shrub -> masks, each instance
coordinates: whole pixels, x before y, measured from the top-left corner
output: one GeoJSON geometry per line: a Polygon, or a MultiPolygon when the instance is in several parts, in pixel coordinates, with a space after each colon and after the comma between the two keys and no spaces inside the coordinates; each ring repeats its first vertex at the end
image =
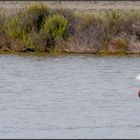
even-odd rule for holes
{"type": "MultiPolygon", "coordinates": [[[[5,32],[12,38],[14,39],[18,39],[21,43],[27,46],[27,48],[33,48],[31,41],[31,36],[34,32],[38,33],[43,23],[44,19],[48,14],[49,12],[49,8],[42,5],[33,4],[28,7],[28,8],[23,11],[21,11],[16,15],[12,17],[9,18],[6,22],[4,28],[5,28],[5,32]]],[[[34,37],[33,35],[32,39],[34,37]]]]}
{"type": "Polygon", "coordinates": [[[45,6],[41,4],[31,4],[29,7],[22,12],[18,14],[22,15],[22,19],[23,17],[26,25],[27,24],[28,27],[30,27],[30,31],[40,32],[38,31],[40,30],[44,20],[46,16],[48,16],[50,11],[48,10],[50,10],[48,6],[46,4],[45,6]]]}
{"type": "Polygon", "coordinates": [[[68,24],[66,30],[69,34],[69,35],[73,35],[75,32],[75,31],[74,27],[77,21],[78,17],[77,18],[73,10],[62,8],[58,8],[60,9],[52,9],[50,14],[52,15],[57,14],[62,15],[60,16],[64,16],[64,18],[66,18],[68,22],[68,24]]]}
{"type": "Polygon", "coordinates": [[[6,16],[3,10],[0,10],[0,33],[4,32],[4,25],[6,20],[6,16]]]}
{"type": "Polygon", "coordinates": [[[105,32],[106,26],[101,18],[97,17],[96,16],[92,14],[87,14],[87,13],[85,14],[80,16],[75,25],[75,32],[74,37],[77,38],[77,39],[80,44],[84,44],[88,47],[92,47],[101,48],[99,47],[103,44],[105,36],[106,36],[105,32]]]}
{"type": "Polygon", "coordinates": [[[135,11],[135,12],[131,10],[132,11],[116,11],[108,12],[105,17],[106,17],[105,20],[106,23],[108,28],[108,35],[115,37],[115,36],[126,37],[137,36],[137,38],[140,38],[140,32],[139,28],[140,24],[140,16],[139,11],[135,11]]]}
{"type": "Polygon", "coordinates": [[[105,21],[107,25],[108,31],[109,34],[115,36],[119,33],[119,29],[118,26],[122,19],[121,20],[122,15],[120,11],[114,10],[107,12],[105,16],[105,21]]]}
{"type": "Polygon", "coordinates": [[[51,16],[45,18],[47,19],[45,19],[42,31],[46,30],[47,31],[48,31],[53,40],[54,39],[58,37],[58,38],[60,37],[65,38],[67,34],[66,32],[67,22],[67,21],[63,16],[59,15],[55,15],[51,16]]]}
{"type": "Polygon", "coordinates": [[[11,37],[12,37],[16,39],[21,39],[23,35],[25,32],[25,24],[22,24],[19,16],[14,16],[16,17],[11,18],[6,22],[5,26],[5,30],[7,34],[11,37]]]}
{"type": "Polygon", "coordinates": [[[115,37],[116,38],[112,38],[109,43],[108,46],[108,48],[109,52],[113,53],[117,53],[124,54],[126,49],[127,49],[128,41],[127,40],[129,39],[125,38],[115,37]]]}
{"type": "Polygon", "coordinates": [[[39,32],[40,29],[43,23],[45,16],[47,16],[49,12],[49,9],[48,8],[41,5],[33,4],[32,5],[28,7],[28,8],[23,11],[21,11],[16,15],[13,17],[9,18],[9,19],[6,24],[5,28],[8,34],[13,37],[16,38],[22,38],[22,35],[27,33],[34,32],[39,32]]]}
{"type": "Polygon", "coordinates": [[[120,52],[123,53],[124,53],[128,43],[129,42],[125,39],[120,39],[119,42],[120,48],[120,52]]]}
{"type": "Polygon", "coordinates": [[[54,15],[46,17],[45,21],[44,19],[44,24],[41,29],[39,33],[40,34],[35,34],[30,36],[30,42],[32,45],[30,46],[33,46],[37,49],[35,50],[44,51],[51,51],[55,46],[55,41],[60,38],[61,38],[65,39],[67,34],[66,31],[67,24],[67,20],[62,16],[57,14],[58,15],[54,15]]]}
{"type": "MultiPolygon", "coordinates": [[[[17,15],[14,17],[10,17],[6,22],[4,26],[5,32],[7,37],[8,34],[8,39],[9,37],[11,41],[11,39],[13,40],[17,40],[19,44],[20,44],[22,44],[22,46],[25,46],[26,47],[28,43],[29,37],[29,31],[28,26],[26,26],[25,22],[24,24],[24,19],[21,18],[21,16],[17,15]]],[[[21,45],[20,45],[19,45],[19,49],[20,47],[21,45]]],[[[12,43],[11,46],[13,45],[12,43]]]]}

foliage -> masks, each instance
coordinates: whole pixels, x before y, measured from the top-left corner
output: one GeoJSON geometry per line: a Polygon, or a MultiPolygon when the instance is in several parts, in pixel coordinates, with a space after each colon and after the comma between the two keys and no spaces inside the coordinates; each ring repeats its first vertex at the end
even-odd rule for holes
{"type": "Polygon", "coordinates": [[[30,27],[30,31],[40,32],[38,31],[40,30],[44,20],[46,17],[47,16],[49,15],[50,10],[48,6],[46,4],[45,6],[41,4],[33,4],[35,3],[32,4],[26,9],[19,14],[19,15],[23,15],[22,18],[24,18],[24,19],[26,26],[30,27]]]}
{"type": "Polygon", "coordinates": [[[60,37],[65,38],[66,36],[66,32],[67,20],[63,17],[65,16],[58,15],[55,15],[51,16],[45,18],[47,19],[45,19],[42,31],[44,31],[44,30],[49,32],[49,33],[53,40],[54,39],[58,37],[58,38],[60,37]]]}
{"type": "Polygon", "coordinates": [[[128,43],[127,43],[126,39],[132,38],[136,38],[137,41],[140,40],[140,11],[131,11],[111,10],[104,14],[83,13],[77,14],[73,11],[69,9],[60,8],[56,9],[52,9],[47,6],[40,4],[31,4],[29,7],[21,11],[15,15],[11,15],[6,17],[4,13],[0,11],[0,32],[1,42],[0,47],[8,48],[17,50],[32,51],[51,51],[57,48],[58,44],[63,46],[65,50],[65,44],[69,44],[73,47],[78,46],[77,48],[88,48],[97,49],[99,53],[103,53],[107,54],[109,42],[114,38],[118,37],[121,38],[117,42],[120,47],[120,52],[124,53],[128,43]],[[72,38],[73,41],[68,41],[72,38]],[[73,42],[71,43],[65,43],[67,42],[73,42]]]}

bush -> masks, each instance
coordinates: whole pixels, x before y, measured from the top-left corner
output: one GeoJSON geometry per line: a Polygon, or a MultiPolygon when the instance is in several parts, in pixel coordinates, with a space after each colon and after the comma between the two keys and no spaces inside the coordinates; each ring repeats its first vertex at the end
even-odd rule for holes
{"type": "Polygon", "coordinates": [[[126,37],[137,36],[137,38],[140,38],[139,35],[140,37],[140,32],[139,28],[140,24],[140,15],[138,11],[137,12],[131,11],[111,11],[113,12],[108,12],[105,17],[106,17],[105,20],[106,23],[108,28],[108,35],[112,36],[113,37],[118,36],[122,37],[126,37]]]}
{"type": "Polygon", "coordinates": [[[113,10],[108,12],[107,12],[105,16],[105,21],[107,25],[108,31],[110,32],[108,32],[111,36],[115,36],[119,33],[119,29],[118,26],[122,19],[121,20],[122,15],[120,11],[113,10]]]}
{"type": "Polygon", "coordinates": [[[4,26],[6,19],[6,15],[5,15],[3,10],[0,10],[0,33],[4,32],[4,26]]]}
{"type": "Polygon", "coordinates": [[[71,9],[60,8],[58,9],[52,9],[50,13],[50,15],[54,15],[58,14],[62,16],[64,16],[64,18],[66,18],[68,22],[68,24],[66,30],[69,34],[70,35],[74,35],[75,31],[74,27],[77,21],[78,16],[77,18],[74,12],[75,11],[69,10],[71,9]]]}
{"type": "Polygon", "coordinates": [[[12,17],[8,17],[10,18],[6,21],[4,28],[5,28],[5,31],[11,38],[16,39],[23,44],[28,48],[33,48],[31,41],[31,36],[33,33],[37,33],[39,32],[42,25],[45,17],[49,14],[49,8],[42,5],[34,4],[33,4],[28,7],[28,8],[23,11],[21,11],[16,15],[12,17]]]}
{"type": "Polygon", "coordinates": [[[63,37],[61,38],[65,38],[67,34],[66,29],[67,25],[67,21],[63,16],[59,15],[55,15],[51,16],[45,18],[47,19],[45,19],[42,31],[44,31],[44,30],[49,32],[50,35],[53,40],[56,38],[63,37]]]}
{"type": "Polygon", "coordinates": [[[22,19],[23,17],[26,25],[26,26],[30,27],[30,31],[32,31],[39,32],[43,23],[43,22],[45,18],[45,17],[49,15],[50,10],[48,6],[45,6],[41,4],[31,4],[28,8],[23,11],[24,12],[19,13],[19,15],[22,15],[22,19]]]}
{"type": "Polygon", "coordinates": [[[44,19],[44,24],[41,29],[39,33],[40,34],[36,34],[32,35],[30,39],[31,39],[31,44],[34,44],[31,46],[35,46],[36,49],[40,51],[50,51],[54,48],[56,39],[61,38],[65,39],[67,32],[66,34],[67,21],[63,16],[56,14],[58,15],[54,15],[46,17],[45,21],[44,19]]]}
{"type": "Polygon", "coordinates": [[[42,27],[39,33],[34,33],[30,34],[30,39],[29,43],[30,45],[28,46],[32,46],[32,48],[36,49],[34,50],[43,51],[50,51],[55,47],[55,43],[57,39],[61,38],[65,39],[66,38],[66,34],[67,20],[62,16],[57,14],[57,15],[48,16],[44,21],[44,25],[42,25],[42,27]]]}
{"type": "Polygon", "coordinates": [[[112,40],[110,40],[108,47],[108,51],[111,53],[115,53],[124,54],[127,49],[128,41],[128,39],[126,38],[114,37],[116,38],[112,38],[112,40]]]}
{"type": "Polygon", "coordinates": [[[23,34],[25,34],[25,24],[22,24],[22,22],[19,16],[17,16],[10,18],[5,24],[5,30],[7,34],[11,37],[15,38],[16,39],[22,39],[23,34]]]}
{"type": "Polygon", "coordinates": [[[99,47],[103,44],[105,36],[106,36],[105,32],[106,26],[101,18],[94,16],[96,15],[90,14],[84,14],[77,18],[77,23],[75,25],[75,31],[74,36],[78,41],[80,44],[78,45],[82,44],[86,44],[84,45],[88,47],[92,48],[90,47],[101,48],[99,47]]]}

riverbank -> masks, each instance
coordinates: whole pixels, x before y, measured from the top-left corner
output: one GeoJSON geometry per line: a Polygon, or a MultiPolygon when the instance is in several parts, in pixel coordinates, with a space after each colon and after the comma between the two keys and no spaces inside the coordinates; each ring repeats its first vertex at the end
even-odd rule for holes
{"type": "Polygon", "coordinates": [[[36,4],[34,3],[27,7],[18,11],[18,12],[10,14],[6,14],[1,9],[0,14],[0,39],[0,52],[37,52],[60,53],[67,53],[82,54],[80,53],[89,54],[100,54],[104,55],[113,54],[140,54],[140,10],[124,9],[126,10],[119,9],[115,10],[111,9],[105,12],[93,12],[91,13],[86,11],[81,13],[71,9],[65,8],[53,8],[43,4],[36,4]]]}
{"type": "MultiPolygon", "coordinates": [[[[107,1],[74,1],[55,1],[51,0],[53,1],[37,1],[36,0],[35,3],[40,4],[49,5],[49,7],[54,8],[54,9],[60,7],[64,7],[68,9],[74,10],[82,12],[103,12],[107,11],[111,9],[118,10],[122,9],[129,10],[136,10],[140,9],[140,1],[107,1]]],[[[6,10],[9,13],[15,13],[28,6],[32,3],[33,3],[34,1],[0,1],[0,6],[1,10],[2,8],[6,10]]]]}

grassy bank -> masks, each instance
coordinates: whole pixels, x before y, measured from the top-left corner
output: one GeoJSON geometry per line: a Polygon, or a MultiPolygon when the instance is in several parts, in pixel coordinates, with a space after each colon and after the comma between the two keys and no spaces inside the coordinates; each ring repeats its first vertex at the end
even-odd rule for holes
{"type": "Polygon", "coordinates": [[[111,54],[131,54],[140,53],[140,11],[133,10],[129,11],[117,10],[112,10],[108,12],[100,14],[98,13],[94,14],[86,13],[79,14],[72,11],[73,10],[58,8],[60,9],[52,9],[45,5],[33,4],[18,13],[9,15],[5,15],[4,12],[0,11],[0,52],[38,52],[61,53],[78,53],[111,54]]]}

